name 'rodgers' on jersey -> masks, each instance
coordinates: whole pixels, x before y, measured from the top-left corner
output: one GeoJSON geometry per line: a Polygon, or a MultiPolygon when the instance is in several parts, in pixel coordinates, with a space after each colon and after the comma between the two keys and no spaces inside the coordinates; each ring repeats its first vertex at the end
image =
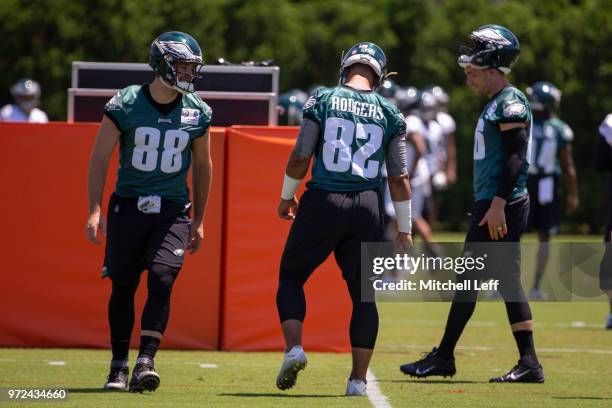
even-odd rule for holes
{"type": "Polygon", "coordinates": [[[405,124],[403,116],[396,107],[374,91],[356,90],[347,86],[342,85],[337,87],[319,89],[304,105],[303,118],[315,121],[319,126],[322,135],[315,151],[315,157],[312,169],[312,179],[308,182],[307,187],[333,191],[359,191],[378,188],[381,184],[381,169],[384,163],[386,150],[389,140],[396,135],[405,133],[405,124]]]}
{"type": "Polygon", "coordinates": [[[191,162],[191,144],[193,140],[204,135],[210,126],[212,111],[200,97],[191,93],[179,95],[174,102],[164,105],[157,104],[151,96],[147,85],[132,85],[121,90],[105,105],[104,112],[115,124],[120,131],[119,164],[118,177],[115,191],[119,196],[130,197],[157,195],[169,200],[179,202],[189,202],[189,190],[185,181],[191,162]]]}

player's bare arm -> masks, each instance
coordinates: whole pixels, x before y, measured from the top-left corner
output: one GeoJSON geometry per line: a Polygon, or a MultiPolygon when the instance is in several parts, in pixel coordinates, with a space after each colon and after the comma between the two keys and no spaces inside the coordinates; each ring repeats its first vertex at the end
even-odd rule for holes
{"type": "Polygon", "coordinates": [[[566,199],[567,211],[572,214],[579,206],[579,199],[577,175],[573,159],[572,148],[571,143],[561,148],[559,152],[560,156],[560,162],[565,181],[567,192],[567,197],[566,199]]]}
{"type": "Polygon", "coordinates": [[[208,129],[204,136],[194,140],[192,144],[192,157],[193,161],[192,168],[193,200],[193,208],[194,212],[190,232],[188,249],[193,253],[198,250],[204,237],[204,228],[203,223],[207,201],[210,189],[212,177],[212,162],[210,154],[210,133],[208,129]]]}
{"type": "MultiPolygon", "coordinates": [[[[489,209],[479,224],[479,226],[487,225],[490,237],[494,240],[498,240],[504,238],[508,232],[504,211],[507,201],[505,198],[499,196],[495,196],[492,201],[489,209]]],[[[500,131],[505,132],[514,129],[524,129],[527,125],[523,122],[516,122],[514,123],[503,123],[499,124],[500,131]]]]}
{"type": "Polygon", "coordinates": [[[101,242],[98,235],[98,229],[105,235],[105,223],[101,208],[101,204],[108,166],[111,157],[120,136],[120,132],[112,121],[105,115],[104,115],[98,132],[90,161],[88,171],[88,193],[89,213],[86,226],[87,239],[97,244],[101,242]]]}

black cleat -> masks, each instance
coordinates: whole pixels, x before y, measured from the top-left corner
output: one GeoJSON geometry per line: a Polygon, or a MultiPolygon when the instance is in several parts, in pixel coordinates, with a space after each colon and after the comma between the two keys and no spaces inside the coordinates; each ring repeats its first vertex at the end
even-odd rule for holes
{"type": "Polygon", "coordinates": [[[126,367],[112,367],[106,383],[104,386],[104,390],[128,390],[128,383],[129,369],[126,367]]]}
{"type": "Polygon", "coordinates": [[[159,387],[160,381],[160,375],[154,370],[153,361],[148,359],[145,362],[137,363],[134,369],[129,385],[129,391],[133,392],[154,391],[159,387]]]}
{"type": "Polygon", "coordinates": [[[544,383],[545,380],[542,367],[540,364],[533,366],[528,365],[519,360],[518,364],[513,367],[509,372],[504,375],[490,379],[489,383],[544,383]]]}
{"type": "Polygon", "coordinates": [[[403,373],[412,377],[424,378],[430,376],[441,376],[445,377],[449,376],[451,377],[456,374],[456,369],[454,359],[448,360],[441,357],[438,353],[438,349],[434,347],[432,351],[428,353],[423,353],[425,357],[415,362],[402,365],[400,369],[403,373]]]}

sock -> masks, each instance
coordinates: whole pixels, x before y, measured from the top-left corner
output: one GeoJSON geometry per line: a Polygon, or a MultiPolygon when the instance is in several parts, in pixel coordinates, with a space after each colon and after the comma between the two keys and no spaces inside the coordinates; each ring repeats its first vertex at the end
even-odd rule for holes
{"type": "Polygon", "coordinates": [[[112,354],[112,361],[126,361],[127,363],[128,357],[130,339],[126,340],[121,340],[119,341],[111,340],[112,354]]]}
{"type": "Polygon", "coordinates": [[[467,323],[471,317],[476,306],[476,302],[465,302],[459,301],[453,303],[450,310],[444,334],[438,349],[439,356],[445,359],[450,360],[454,359],[454,350],[459,339],[467,323]]]}
{"type": "Polygon", "coordinates": [[[539,364],[536,354],[533,339],[533,332],[530,330],[519,330],[513,332],[514,337],[521,357],[521,360],[529,365],[535,365],[539,364]]]}
{"type": "Polygon", "coordinates": [[[118,360],[114,359],[111,361],[111,368],[129,369],[128,368],[128,359],[126,358],[127,359],[122,359],[118,360]]]}
{"type": "Polygon", "coordinates": [[[612,314],[612,302],[610,302],[610,314],[612,314]]]}
{"type": "Polygon", "coordinates": [[[139,352],[138,359],[145,357],[151,360],[153,360],[155,356],[156,352],[159,347],[160,343],[160,339],[155,337],[149,336],[141,336],[139,352]]]}

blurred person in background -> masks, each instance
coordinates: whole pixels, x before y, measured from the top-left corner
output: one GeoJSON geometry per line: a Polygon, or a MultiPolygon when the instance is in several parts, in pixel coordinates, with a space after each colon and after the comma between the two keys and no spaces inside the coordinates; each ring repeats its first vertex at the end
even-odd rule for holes
{"type": "MultiPolygon", "coordinates": [[[[606,245],[604,256],[600,264],[600,289],[606,293],[610,301],[610,309],[606,324],[606,329],[612,329],[612,174],[609,175],[608,208],[608,220],[604,238],[606,245]]],[[[596,153],[596,165],[597,169],[608,172],[612,172],[612,113],[609,113],[599,127],[599,133],[603,137],[599,138],[596,153]]]]}
{"type": "Polygon", "coordinates": [[[551,235],[559,232],[561,206],[560,177],[562,172],[565,180],[566,192],[566,211],[571,214],[578,208],[579,204],[577,176],[572,151],[573,131],[567,124],[557,117],[561,100],[561,92],[554,84],[547,82],[537,82],[527,88],[526,93],[533,111],[532,147],[527,186],[530,198],[529,227],[537,231],[540,243],[536,261],[536,271],[534,283],[529,295],[530,300],[544,300],[548,298],[547,294],[541,290],[540,286],[549,256],[549,243],[551,235]]]}
{"type": "Polygon", "coordinates": [[[293,89],[280,95],[277,108],[278,112],[278,124],[285,126],[300,126],[302,119],[302,113],[303,107],[310,95],[299,89],[293,89]]]}
{"type": "Polygon", "coordinates": [[[34,80],[26,78],[21,79],[10,88],[10,92],[13,98],[15,103],[5,105],[0,111],[0,121],[14,122],[47,123],[48,118],[45,112],[38,108],[40,102],[41,90],[40,85],[34,80]]]}
{"type": "Polygon", "coordinates": [[[448,112],[448,105],[450,98],[443,88],[437,85],[433,85],[424,89],[424,92],[429,92],[435,97],[435,113],[434,120],[442,132],[442,136],[439,140],[438,151],[439,149],[439,168],[437,173],[432,176],[432,185],[435,191],[441,191],[446,189],[449,185],[453,185],[457,179],[457,166],[455,137],[456,125],[454,118],[448,112]]]}
{"type": "MultiPolygon", "coordinates": [[[[429,256],[437,257],[440,253],[440,249],[434,241],[432,229],[424,215],[425,208],[432,193],[431,188],[431,173],[427,161],[427,143],[426,136],[428,131],[423,120],[421,91],[414,87],[399,88],[395,94],[396,103],[405,118],[407,139],[407,159],[412,195],[412,215],[414,227],[425,243],[425,250],[429,256]]],[[[388,204],[388,197],[386,208],[389,215],[394,217],[393,206],[388,204]]]]}

